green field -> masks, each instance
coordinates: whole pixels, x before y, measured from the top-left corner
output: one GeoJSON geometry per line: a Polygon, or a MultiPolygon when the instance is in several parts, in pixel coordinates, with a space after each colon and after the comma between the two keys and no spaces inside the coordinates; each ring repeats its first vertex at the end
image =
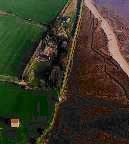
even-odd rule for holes
{"type": "Polygon", "coordinates": [[[0,16],[0,75],[5,75],[18,76],[18,75],[22,69],[23,70],[24,63],[24,59],[32,53],[33,46],[34,42],[36,42],[41,36],[42,31],[43,33],[43,29],[34,25],[33,25],[21,20],[21,19],[11,16],[0,16]]]}
{"type": "Polygon", "coordinates": [[[54,19],[55,17],[63,7],[67,1],[68,0],[0,0],[0,9],[6,11],[10,13],[13,13],[21,17],[26,18],[30,18],[35,21],[42,23],[47,23],[54,19]]]}
{"type": "MultiPolygon", "coordinates": [[[[2,83],[1,81],[0,86],[0,124],[0,128],[3,128],[3,132],[4,130],[9,131],[7,130],[11,127],[10,126],[6,126],[5,124],[1,122],[1,117],[6,118],[20,118],[20,119],[22,123],[22,128],[26,129],[27,133],[29,133],[29,131],[26,127],[26,125],[30,126],[28,125],[35,122],[33,122],[33,117],[38,118],[36,117],[43,116],[44,116],[48,118],[48,120],[51,116],[54,110],[54,104],[49,107],[50,103],[48,100],[49,100],[50,96],[57,96],[57,93],[54,91],[48,91],[50,92],[44,91],[39,90],[41,91],[35,90],[37,91],[32,90],[32,91],[25,90],[16,85],[6,83],[2,83]],[[39,107],[37,112],[37,105],[40,105],[40,109],[39,107]]],[[[39,120],[41,121],[37,121],[43,125],[46,123],[48,123],[48,121],[44,121],[39,120]]],[[[19,133],[21,132],[18,130],[16,131],[20,134],[22,133],[23,135],[23,132],[19,133]]],[[[32,130],[36,131],[37,130],[36,128],[32,129],[32,130]]],[[[4,139],[8,139],[7,137],[4,139]]],[[[13,138],[9,140],[13,140],[13,138]]],[[[17,141],[19,140],[17,137],[17,141]]]]}
{"type": "Polygon", "coordinates": [[[0,15],[0,75],[4,75],[19,76],[25,67],[26,64],[25,61],[28,62],[29,59],[32,54],[33,51],[32,51],[34,43],[40,39],[41,35],[46,29],[46,28],[37,24],[36,23],[39,22],[43,21],[43,22],[47,23],[53,19],[61,9],[63,7],[67,0],[0,0],[0,10],[4,11],[15,14],[13,15],[0,15]],[[35,24],[32,23],[24,20],[25,17],[35,20],[35,23],[35,24]]]}
{"type": "Polygon", "coordinates": [[[35,117],[38,113],[36,111],[36,104],[39,103],[41,104],[42,108],[39,114],[40,115],[48,115],[48,111],[47,98],[47,92],[46,94],[41,91],[27,91],[23,89],[18,86],[12,84],[4,83],[0,83],[0,116],[7,117],[18,117],[24,120],[30,120],[35,114],[35,117]]]}

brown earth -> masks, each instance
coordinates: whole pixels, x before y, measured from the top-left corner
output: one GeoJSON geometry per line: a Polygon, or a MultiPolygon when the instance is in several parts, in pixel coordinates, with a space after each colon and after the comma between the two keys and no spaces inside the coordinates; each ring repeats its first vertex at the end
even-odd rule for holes
{"type": "Polygon", "coordinates": [[[107,39],[101,28],[100,30],[99,24],[88,9],[84,7],[81,28],[79,35],[77,39],[77,44],[74,57],[72,70],[69,77],[65,95],[66,101],[59,105],[57,115],[55,119],[54,127],[51,132],[48,136],[49,140],[48,143],[51,144],[129,144],[129,134],[128,127],[129,113],[128,109],[129,89],[129,79],[126,74],[122,71],[120,67],[109,55],[107,47],[107,39]]]}
{"type": "Polygon", "coordinates": [[[107,47],[107,41],[106,37],[104,33],[100,28],[97,21],[89,11],[88,11],[84,13],[84,15],[82,21],[81,31],[77,40],[77,47],[75,53],[72,71],[70,75],[67,87],[68,91],[67,89],[66,97],[71,97],[75,95],[81,96],[84,97],[89,97],[89,98],[93,97],[110,100],[116,102],[116,100],[121,103],[127,103],[127,98],[129,98],[129,79],[126,74],[122,71],[120,67],[109,55],[107,47]]]}

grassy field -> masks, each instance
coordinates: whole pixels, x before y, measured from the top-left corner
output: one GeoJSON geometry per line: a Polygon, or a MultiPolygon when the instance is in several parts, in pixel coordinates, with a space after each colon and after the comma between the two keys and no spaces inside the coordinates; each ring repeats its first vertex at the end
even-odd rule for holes
{"type": "MultiPolygon", "coordinates": [[[[32,122],[33,124],[36,123],[41,124],[41,126],[46,126],[46,123],[48,123],[48,120],[51,116],[54,110],[54,104],[53,102],[53,107],[51,102],[51,107],[49,107],[50,103],[49,98],[52,96],[57,96],[57,93],[54,91],[53,90],[48,92],[46,91],[37,91],[31,90],[33,91],[27,91],[23,89],[18,86],[12,84],[4,83],[1,82],[0,85],[0,128],[4,128],[3,129],[2,135],[6,135],[4,136],[3,137],[4,141],[8,139],[8,141],[14,141],[13,138],[13,137],[9,139],[7,136],[5,131],[8,131],[10,128],[10,126],[6,126],[5,124],[1,122],[1,117],[4,118],[20,118],[20,119],[22,123],[22,127],[18,129],[16,131],[18,135],[20,135],[18,138],[16,134],[16,138],[15,140],[19,141],[19,138],[21,139],[21,134],[26,135],[27,139],[30,132],[31,131],[26,127],[32,126],[32,122]],[[33,118],[39,119],[37,118],[40,117],[41,117],[44,116],[48,118],[45,120],[39,120],[34,121],[33,118]],[[38,110],[37,108],[38,105],[38,110]],[[25,131],[22,130],[24,129],[25,131]]],[[[36,133],[36,127],[35,127],[30,130],[33,131],[35,132],[32,134],[36,133]]]]}
{"type": "Polygon", "coordinates": [[[0,0],[0,9],[6,11],[10,13],[13,13],[21,17],[28,18],[30,18],[35,21],[43,23],[47,23],[54,19],[55,17],[58,13],[63,7],[67,1],[68,0],[0,0]]]}
{"type": "Polygon", "coordinates": [[[41,34],[45,29],[39,27],[28,23],[20,19],[13,16],[0,16],[0,75],[7,75],[18,76],[18,75],[23,69],[25,59],[29,58],[29,55],[32,54],[32,51],[34,43],[35,42],[41,37],[41,34]]]}
{"type": "Polygon", "coordinates": [[[48,110],[47,99],[45,92],[44,93],[41,91],[27,91],[23,89],[18,86],[12,85],[13,84],[4,83],[0,83],[0,99],[1,97],[0,104],[0,116],[7,117],[18,117],[23,119],[24,120],[30,120],[34,115],[36,116],[38,114],[36,110],[37,103],[41,103],[39,104],[43,107],[42,108],[40,112],[39,115],[46,115],[48,114],[48,110]]]}

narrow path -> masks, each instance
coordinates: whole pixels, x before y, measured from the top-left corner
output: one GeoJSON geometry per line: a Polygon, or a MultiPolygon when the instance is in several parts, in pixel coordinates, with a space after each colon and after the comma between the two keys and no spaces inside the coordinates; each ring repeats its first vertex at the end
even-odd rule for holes
{"type": "Polygon", "coordinates": [[[96,18],[101,22],[101,26],[107,36],[108,42],[108,47],[110,54],[118,63],[125,73],[129,76],[129,66],[125,59],[123,57],[121,53],[120,52],[116,36],[115,35],[112,28],[104,18],[102,17],[93,3],[92,0],[86,0],[84,1],[85,5],[85,6],[89,7],[88,8],[95,17],[96,18]]]}

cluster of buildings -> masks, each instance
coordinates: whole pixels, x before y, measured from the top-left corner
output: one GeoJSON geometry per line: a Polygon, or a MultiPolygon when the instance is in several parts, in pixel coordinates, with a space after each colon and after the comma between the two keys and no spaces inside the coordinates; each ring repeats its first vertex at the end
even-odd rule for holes
{"type": "Polygon", "coordinates": [[[62,48],[67,49],[68,47],[68,36],[65,30],[65,26],[70,22],[70,18],[68,17],[58,17],[55,23],[55,24],[50,31],[51,31],[52,34],[49,34],[49,31],[48,33],[44,39],[42,43],[42,47],[41,48],[38,52],[36,56],[36,58],[38,61],[42,61],[47,60],[52,61],[54,57],[57,57],[58,55],[58,50],[61,51],[58,49],[62,48]]]}
{"type": "Polygon", "coordinates": [[[53,58],[57,56],[57,46],[56,42],[50,39],[49,35],[47,35],[42,44],[42,46],[40,50],[38,52],[36,56],[36,60],[39,62],[48,61],[52,61],[53,58]]]}
{"type": "Polygon", "coordinates": [[[59,79],[61,79],[61,76],[60,76],[62,72],[61,67],[61,65],[63,65],[62,55],[66,55],[64,56],[67,57],[68,49],[68,36],[65,30],[64,25],[65,23],[65,26],[67,22],[69,22],[70,21],[66,18],[64,18],[60,17],[62,18],[57,18],[57,20],[55,24],[47,34],[45,38],[43,39],[41,47],[37,52],[35,58],[37,62],[41,62],[43,63],[47,61],[52,68],[51,71],[49,78],[50,83],[54,83],[51,85],[57,85],[59,79]]]}

